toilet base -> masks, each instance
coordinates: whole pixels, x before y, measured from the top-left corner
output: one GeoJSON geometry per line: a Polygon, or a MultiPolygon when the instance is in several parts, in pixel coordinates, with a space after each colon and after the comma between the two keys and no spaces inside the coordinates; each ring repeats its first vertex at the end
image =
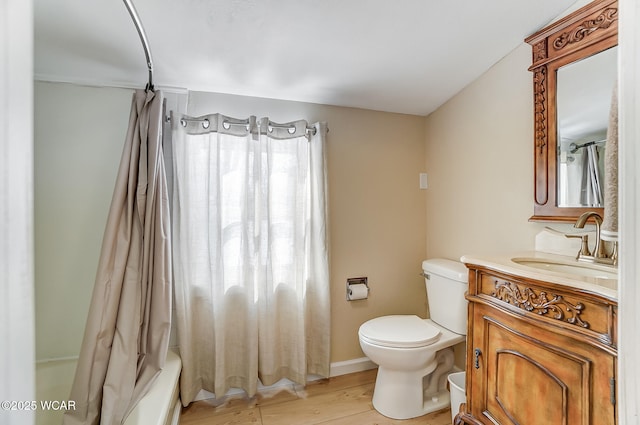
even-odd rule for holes
{"type": "Polygon", "coordinates": [[[387,371],[379,369],[373,396],[373,405],[376,410],[383,415],[392,419],[408,419],[421,416],[429,413],[449,407],[450,403],[450,393],[446,389],[439,389],[435,394],[429,395],[425,395],[423,389],[423,376],[419,373],[406,373],[406,376],[398,376],[399,372],[384,373],[387,371]],[[389,385],[388,382],[394,382],[396,385],[389,385]]]}
{"type": "Polygon", "coordinates": [[[450,393],[446,389],[439,391],[435,394],[425,397],[420,397],[420,400],[413,400],[405,398],[403,394],[398,394],[400,397],[389,398],[389,395],[380,394],[377,398],[374,389],[373,405],[376,411],[389,418],[400,420],[415,418],[423,415],[450,407],[450,393]]]}

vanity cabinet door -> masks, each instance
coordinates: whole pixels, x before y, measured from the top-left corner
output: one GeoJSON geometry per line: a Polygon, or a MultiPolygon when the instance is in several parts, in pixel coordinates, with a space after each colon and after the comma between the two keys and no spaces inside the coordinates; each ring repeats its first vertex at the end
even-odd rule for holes
{"type": "Polygon", "coordinates": [[[466,374],[471,382],[468,410],[476,420],[486,424],[551,425],[606,425],[615,423],[614,413],[609,384],[614,375],[614,357],[583,342],[569,337],[556,334],[540,327],[534,321],[525,319],[516,314],[479,303],[471,306],[472,332],[472,345],[469,349],[471,371],[466,374]]]}

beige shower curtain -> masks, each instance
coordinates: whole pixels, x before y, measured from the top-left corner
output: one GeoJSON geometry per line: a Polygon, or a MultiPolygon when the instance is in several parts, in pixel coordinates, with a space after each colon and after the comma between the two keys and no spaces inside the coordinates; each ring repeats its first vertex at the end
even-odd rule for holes
{"type": "Polygon", "coordinates": [[[171,295],[170,227],[167,189],[161,142],[163,96],[161,92],[137,90],[133,97],[129,126],[103,241],[101,254],[82,346],[70,399],[76,401],[76,408],[65,413],[63,424],[120,424],[148,389],[164,365],[170,333],[171,295]]]}

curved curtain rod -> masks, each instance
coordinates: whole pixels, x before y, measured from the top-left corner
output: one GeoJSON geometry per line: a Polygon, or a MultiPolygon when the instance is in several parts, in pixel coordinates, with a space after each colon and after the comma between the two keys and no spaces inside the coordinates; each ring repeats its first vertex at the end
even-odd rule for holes
{"type": "Polygon", "coordinates": [[[127,8],[135,26],[140,38],[144,51],[148,68],[148,76],[149,80],[145,90],[154,90],[153,81],[153,62],[149,46],[148,40],[141,21],[137,12],[131,0],[122,0],[127,8]]]}
{"type": "Polygon", "coordinates": [[[606,139],[598,141],[592,141],[585,143],[581,145],[577,145],[576,143],[572,143],[569,145],[570,153],[576,153],[580,148],[584,148],[593,145],[599,145],[605,143],[606,143],[606,139]]]}

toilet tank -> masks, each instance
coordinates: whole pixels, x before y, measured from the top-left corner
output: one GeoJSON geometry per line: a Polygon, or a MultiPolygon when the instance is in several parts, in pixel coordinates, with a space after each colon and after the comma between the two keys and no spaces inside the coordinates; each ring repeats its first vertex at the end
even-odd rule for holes
{"type": "Polygon", "coordinates": [[[458,334],[467,335],[467,302],[464,296],[468,288],[468,270],[463,263],[446,259],[431,259],[423,261],[422,266],[424,273],[430,317],[436,323],[458,334]]]}

